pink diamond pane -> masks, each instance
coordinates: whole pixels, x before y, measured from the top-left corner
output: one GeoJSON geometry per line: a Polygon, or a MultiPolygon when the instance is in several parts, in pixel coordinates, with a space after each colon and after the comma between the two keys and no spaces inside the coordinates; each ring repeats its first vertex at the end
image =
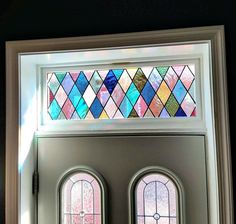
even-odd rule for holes
{"type": "Polygon", "coordinates": [[[105,80],[106,77],[109,71],[110,70],[99,70],[98,72],[100,76],[102,79],[103,80],[105,80]]]}
{"type": "Polygon", "coordinates": [[[147,118],[153,118],[154,117],[151,111],[150,110],[149,108],[146,112],[144,117],[147,118]]]}
{"type": "Polygon", "coordinates": [[[153,67],[142,67],[142,70],[147,79],[148,79],[148,78],[151,73],[153,69],[153,67]]]}
{"type": "Polygon", "coordinates": [[[97,92],[97,97],[100,101],[103,106],[105,105],[110,95],[110,94],[105,85],[103,84],[98,93],[97,92]]]}
{"type": "Polygon", "coordinates": [[[87,115],[86,115],[85,119],[89,120],[94,119],[94,117],[92,113],[90,112],[92,111],[88,111],[87,115]]]}
{"type": "Polygon", "coordinates": [[[87,70],[83,71],[88,81],[90,80],[94,72],[94,70],[87,70]]]}
{"type": "Polygon", "coordinates": [[[187,116],[188,117],[190,117],[193,111],[196,106],[191,97],[189,94],[190,93],[187,93],[181,105],[182,109],[183,109],[187,116]]]}
{"type": "Polygon", "coordinates": [[[112,118],[119,119],[124,118],[121,112],[119,111],[121,110],[117,110],[117,112],[116,112],[114,117],[112,118]]]}
{"type": "Polygon", "coordinates": [[[81,72],[70,72],[70,74],[74,82],[76,81],[80,73],[81,72]]]}
{"type": "Polygon", "coordinates": [[[188,66],[185,66],[185,67],[180,78],[187,90],[189,89],[194,79],[194,75],[193,74],[190,70],[188,66]]]}
{"type": "Polygon", "coordinates": [[[164,78],[167,84],[171,91],[172,89],[173,91],[174,85],[175,87],[177,80],[178,82],[178,78],[176,74],[172,68],[173,67],[169,67],[169,68],[165,76],[165,78],[164,78]]]}
{"type": "Polygon", "coordinates": [[[114,115],[117,110],[117,106],[116,105],[112,99],[113,98],[110,98],[107,103],[105,107],[105,110],[107,114],[109,117],[109,118],[113,118],[114,115]]]}
{"type": "Polygon", "coordinates": [[[123,71],[122,75],[119,80],[119,83],[125,93],[126,93],[131,83],[132,82],[130,77],[126,70],[124,70],[124,73],[123,71]]]}
{"type": "Polygon", "coordinates": [[[128,68],[126,69],[131,78],[133,79],[136,73],[138,68],[128,68]]]}
{"type": "Polygon", "coordinates": [[[55,97],[57,101],[60,106],[61,107],[62,107],[67,97],[67,96],[63,88],[61,87],[63,86],[60,86],[57,92],[55,97]]]}
{"type": "Polygon", "coordinates": [[[178,76],[180,76],[185,66],[183,65],[173,65],[172,67],[178,76]]]}
{"type": "Polygon", "coordinates": [[[118,83],[112,93],[112,95],[111,95],[114,101],[118,107],[119,107],[123,99],[125,94],[124,93],[122,89],[118,83]]]}
{"type": "Polygon", "coordinates": [[[62,109],[62,110],[65,115],[66,119],[70,119],[75,109],[70,100],[67,98],[67,99],[62,109]]]}
{"type": "Polygon", "coordinates": [[[148,107],[144,100],[142,96],[140,96],[137,101],[134,107],[136,111],[139,116],[140,117],[144,117],[144,115],[148,107]]]}

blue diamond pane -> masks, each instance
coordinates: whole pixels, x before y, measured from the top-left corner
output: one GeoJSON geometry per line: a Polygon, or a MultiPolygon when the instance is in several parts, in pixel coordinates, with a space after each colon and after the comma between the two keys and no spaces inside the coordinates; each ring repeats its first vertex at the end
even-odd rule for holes
{"type": "Polygon", "coordinates": [[[129,88],[126,94],[126,95],[132,104],[134,106],[140,94],[135,85],[133,84],[135,83],[132,83],[129,88]]]}
{"type": "Polygon", "coordinates": [[[112,93],[117,83],[118,82],[116,77],[112,70],[110,70],[107,75],[104,81],[104,83],[110,94],[112,93]]]}
{"type": "Polygon", "coordinates": [[[150,83],[148,82],[150,81],[147,81],[142,91],[142,93],[141,93],[144,99],[148,106],[149,106],[149,105],[151,102],[155,94],[155,92],[150,83]]]}
{"type": "Polygon", "coordinates": [[[74,107],[76,107],[81,97],[81,95],[77,87],[75,86],[77,85],[74,85],[69,95],[69,98],[72,103],[74,107]]]}
{"type": "Polygon", "coordinates": [[[68,72],[62,82],[62,85],[66,93],[69,94],[69,93],[71,89],[74,84],[74,82],[71,77],[69,73],[68,72]]]}
{"type": "Polygon", "coordinates": [[[179,104],[181,103],[184,98],[184,96],[185,96],[187,92],[185,88],[180,80],[179,79],[173,91],[173,93],[179,104]]]}
{"type": "Polygon", "coordinates": [[[98,98],[96,97],[90,108],[91,113],[93,114],[94,118],[99,118],[100,115],[103,109],[103,107],[98,98]]]}
{"type": "Polygon", "coordinates": [[[117,79],[118,81],[121,76],[123,72],[123,69],[114,69],[112,70],[115,75],[117,79]]]}
{"type": "Polygon", "coordinates": [[[48,113],[49,113],[52,119],[52,120],[56,120],[58,117],[61,111],[61,109],[56,100],[54,99],[48,109],[48,113]]]}
{"type": "Polygon", "coordinates": [[[85,118],[89,109],[83,98],[82,97],[78,104],[76,108],[76,110],[80,118],[83,119],[85,118]]]}
{"type": "Polygon", "coordinates": [[[160,115],[161,118],[169,118],[170,116],[166,109],[164,107],[160,115]]]}
{"type": "Polygon", "coordinates": [[[120,110],[124,117],[124,118],[128,118],[129,115],[133,107],[128,98],[125,96],[120,106],[120,110]]]}
{"type": "Polygon", "coordinates": [[[86,89],[89,84],[88,80],[86,78],[85,74],[82,72],[80,72],[79,76],[76,81],[76,85],[79,90],[81,93],[83,95],[86,89]]]}
{"type": "Polygon", "coordinates": [[[177,117],[186,117],[187,115],[186,114],[180,106],[179,108],[175,115],[177,117]]]}

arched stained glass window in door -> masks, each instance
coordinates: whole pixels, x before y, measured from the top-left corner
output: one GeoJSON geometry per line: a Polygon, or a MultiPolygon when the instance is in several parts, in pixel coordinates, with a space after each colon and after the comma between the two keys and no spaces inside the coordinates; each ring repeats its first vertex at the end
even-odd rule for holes
{"type": "Polygon", "coordinates": [[[135,184],[133,189],[134,193],[133,208],[134,206],[134,220],[133,224],[180,224],[179,192],[178,187],[174,181],[167,175],[161,172],[149,172],[140,176],[136,179],[135,184]]]}
{"type": "Polygon", "coordinates": [[[103,206],[102,191],[101,184],[97,178],[91,174],[83,171],[78,171],[66,177],[61,186],[60,193],[60,202],[61,224],[103,224],[103,206]]]}

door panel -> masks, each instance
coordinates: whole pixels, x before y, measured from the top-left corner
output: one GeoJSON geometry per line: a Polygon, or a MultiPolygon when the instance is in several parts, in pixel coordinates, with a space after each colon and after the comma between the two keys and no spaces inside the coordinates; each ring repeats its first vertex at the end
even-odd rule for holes
{"type": "Polygon", "coordinates": [[[38,216],[39,224],[51,224],[58,223],[57,199],[57,185],[62,174],[73,167],[81,165],[85,165],[94,169],[102,175],[107,183],[108,189],[108,224],[128,224],[128,186],[131,179],[136,172],[145,167],[150,166],[162,166],[174,172],[181,179],[185,191],[186,215],[186,224],[207,224],[207,201],[206,178],[204,136],[121,136],[118,137],[81,137],[59,138],[38,138],[38,166],[40,178],[40,185],[38,201],[38,216]]]}

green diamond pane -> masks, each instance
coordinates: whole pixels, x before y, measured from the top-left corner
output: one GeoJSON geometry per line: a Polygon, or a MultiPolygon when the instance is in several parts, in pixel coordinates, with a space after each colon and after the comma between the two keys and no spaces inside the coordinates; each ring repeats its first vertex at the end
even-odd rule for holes
{"type": "Polygon", "coordinates": [[[172,93],[166,103],[165,107],[169,114],[173,117],[174,117],[178,109],[179,105],[173,94],[172,93]]]}

